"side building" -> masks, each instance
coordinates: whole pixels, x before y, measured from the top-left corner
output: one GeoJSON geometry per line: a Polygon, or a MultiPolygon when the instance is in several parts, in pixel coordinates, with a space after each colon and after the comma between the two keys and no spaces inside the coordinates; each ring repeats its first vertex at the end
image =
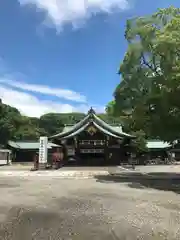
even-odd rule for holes
{"type": "MultiPolygon", "coordinates": [[[[10,148],[12,155],[12,162],[33,162],[35,154],[39,152],[39,145],[40,145],[38,141],[16,141],[18,142],[12,141],[8,141],[7,146],[9,150],[10,148]]],[[[48,150],[48,158],[50,162],[51,160],[51,154],[57,150],[59,148],[61,148],[62,147],[53,143],[49,142],[47,146],[48,150]]]]}
{"type": "Polygon", "coordinates": [[[49,136],[49,140],[58,145],[63,145],[65,160],[65,164],[70,164],[71,162],[77,165],[84,165],[88,166],[97,165],[101,166],[104,165],[117,165],[123,162],[127,162],[130,152],[130,144],[131,140],[135,137],[126,133],[122,131],[122,126],[116,125],[112,125],[108,124],[97,116],[94,110],[91,108],[85,118],[80,121],[74,125],[69,125],[65,126],[62,132],[50,137],[49,136]]]}
{"type": "Polygon", "coordinates": [[[158,140],[148,140],[147,142],[147,146],[148,152],[146,154],[147,159],[146,157],[147,162],[152,162],[156,160],[157,160],[156,162],[158,163],[158,160],[163,163],[167,163],[167,162],[172,160],[173,159],[172,152],[172,147],[174,147],[170,143],[158,140]]]}

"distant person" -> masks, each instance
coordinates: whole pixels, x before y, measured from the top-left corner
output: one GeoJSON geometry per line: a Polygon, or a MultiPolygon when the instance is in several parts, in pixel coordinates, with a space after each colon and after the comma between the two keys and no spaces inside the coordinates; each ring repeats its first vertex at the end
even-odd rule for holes
{"type": "Polygon", "coordinates": [[[39,157],[37,153],[35,153],[33,157],[34,167],[35,168],[31,169],[35,171],[39,169],[39,157]]]}
{"type": "Polygon", "coordinates": [[[62,167],[63,166],[63,162],[64,156],[62,149],[59,149],[59,147],[56,151],[55,153],[54,151],[52,158],[53,156],[53,162],[55,166],[56,169],[58,169],[62,167]]]}

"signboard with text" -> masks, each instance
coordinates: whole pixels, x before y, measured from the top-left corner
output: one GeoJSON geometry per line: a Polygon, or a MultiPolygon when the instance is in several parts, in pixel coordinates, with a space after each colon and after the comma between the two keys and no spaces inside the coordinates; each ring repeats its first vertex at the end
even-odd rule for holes
{"type": "Polygon", "coordinates": [[[47,137],[40,137],[39,153],[39,161],[40,165],[42,163],[47,163],[47,147],[48,141],[47,137]]]}

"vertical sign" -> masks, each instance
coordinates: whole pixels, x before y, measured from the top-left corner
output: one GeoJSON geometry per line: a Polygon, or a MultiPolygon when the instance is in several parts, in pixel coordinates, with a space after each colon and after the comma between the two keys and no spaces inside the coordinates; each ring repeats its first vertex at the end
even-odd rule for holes
{"type": "Polygon", "coordinates": [[[39,153],[39,161],[40,165],[42,163],[47,163],[47,147],[48,141],[47,137],[40,137],[39,153]]]}

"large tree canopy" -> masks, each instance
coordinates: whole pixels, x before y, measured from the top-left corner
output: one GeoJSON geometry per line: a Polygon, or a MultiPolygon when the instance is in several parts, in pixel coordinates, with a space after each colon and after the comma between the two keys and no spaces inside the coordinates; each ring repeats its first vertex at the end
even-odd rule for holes
{"type": "Polygon", "coordinates": [[[180,93],[180,9],[171,7],[166,9],[161,9],[151,16],[136,18],[127,21],[127,24],[125,34],[128,44],[128,48],[123,61],[120,67],[121,81],[117,87],[114,94],[115,100],[114,109],[115,115],[122,115],[127,117],[128,126],[131,131],[136,131],[143,130],[148,138],[159,138],[170,141],[180,137],[180,103],[179,99],[180,93]]]}

